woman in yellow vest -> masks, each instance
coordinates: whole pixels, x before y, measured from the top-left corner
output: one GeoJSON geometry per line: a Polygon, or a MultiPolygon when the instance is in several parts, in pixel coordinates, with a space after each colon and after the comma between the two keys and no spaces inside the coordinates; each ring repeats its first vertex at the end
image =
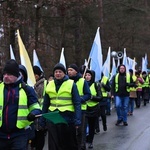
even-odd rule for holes
{"type": "MultiPolygon", "coordinates": [[[[107,131],[107,122],[106,109],[108,97],[108,95],[109,97],[108,92],[110,92],[111,86],[110,88],[109,78],[105,76],[104,75],[102,72],[101,78],[102,79],[98,81],[101,87],[102,95],[103,98],[102,99],[99,103],[100,107],[100,116],[102,120],[103,130],[106,131],[107,131]]],[[[99,124],[99,117],[96,122],[96,131],[97,131],[99,130],[100,132],[99,124]]]]}
{"type": "Polygon", "coordinates": [[[98,85],[94,82],[95,80],[95,72],[91,70],[87,70],[85,76],[86,81],[87,81],[90,88],[91,94],[92,95],[90,100],[87,101],[87,112],[86,110],[87,122],[88,120],[87,124],[89,128],[89,132],[87,140],[88,140],[89,146],[88,148],[93,148],[93,142],[95,131],[95,127],[96,119],[98,118],[99,114],[99,103],[102,98],[101,92],[100,90],[100,86],[98,85]]]}
{"type": "Polygon", "coordinates": [[[137,86],[136,90],[137,98],[136,97],[135,102],[136,108],[140,108],[141,104],[142,96],[142,86],[144,82],[143,78],[141,77],[140,72],[137,71],[135,74],[137,78],[136,81],[137,86]]]}
{"type": "Polygon", "coordinates": [[[146,106],[146,105],[149,101],[149,77],[146,71],[143,71],[142,73],[142,77],[144,81],[143,85],[142,86],[142,97],[144,102],[144,106],[146,106]]]}
{"type": "Polygon", "coordinates": [[[131,87],[130,88],[129,100],[128,111],[128,115],[133,115],[134,108],[134,104],[136,97],[137,99],[136,89],[137,85],[136,84],[137,77],[133,74],[133,70],[131,69],[129,69],[130,77],[131,82],[132,82],[135,84],[131,87]]]}

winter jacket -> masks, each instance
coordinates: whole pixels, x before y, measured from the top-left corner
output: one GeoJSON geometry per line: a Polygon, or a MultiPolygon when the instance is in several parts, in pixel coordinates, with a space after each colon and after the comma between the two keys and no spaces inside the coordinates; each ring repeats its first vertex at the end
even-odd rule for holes
{"type": "MultiPolygon", "coordinates": [[[[0,128],[0,138],[7,138],[7,139],[15,137],[22,134],[26,134],[27,133],[27,129],[26,131],[25,128],[20,129],[16,127],[17,117],[18,108],[19,96],[19,91],[22,87],[21,86],[22,81],[21,76],[19,76],[16,82],[11,84],[4,84],[4,97],[3,95],[4,104],[2,110],[3,108],[2,119],[2,125],[0,128]]],[[[25,93],[29,93],[27,95],[28,100],[27,105],[28,108],[33,105],[38,103],[37,99],[36,94],[33,88],[29,86],[26,86],[26,90],[25,93]]],[[[36,115],[41,113],[41,111],[38,106],[37,109],[33,109],[31,112],[29,109],[29,112],[34,113],[32,114],[36,115]]],[[[1,98],[0,100],[2,100],[1,98]]]]}
{"type": "MultiPolygon", "coordinates": [[[[71,93],[72,97],[72,101],[74,106],[75,111],[73,112],[69,111],[59,112],[62,116],[67,122],[69,124],[80,125],[81,123],[81,103],[80,96],[79,96],[77,88],[75,83],[73,83],[73,85],[71,93]]],[[[51,103],[51,98],[46,92],[45,94],[43,106],[42,112],[45,113],[49,112],[49,110],[48,109],[51,103]]],[[[57,93],[59,89],[63,82],[69,79],[68,76],[65,76],[62,80],[58,80],[54,78],[54,82],[56,87],[56,91],[57,93]]],[[[42,127],[44,124],[44,122],[42,122],[41,125],[42,127]]],[[[42,121],[44,121],[43,119],[42,121]]]]}

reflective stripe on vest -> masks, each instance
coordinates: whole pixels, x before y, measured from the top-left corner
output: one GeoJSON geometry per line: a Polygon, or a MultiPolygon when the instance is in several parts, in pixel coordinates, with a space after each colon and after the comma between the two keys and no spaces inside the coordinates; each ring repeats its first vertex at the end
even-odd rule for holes
{"type": "Polygon", "coordinates": [[[149,87],[149,77],[147,76],[145,81],[144,79],[144,82],[142,86],[143,87],[149,87]]]}
{"type": "MultiPolygon", "coordinates": [[[[93,83],[90,87],[91,94],[92,96],[96,96],[97,92],[96,94],[95,83],[93,83]]],[[[94,100],[89,100],[88,99],[87,104],[89,107],[93,107],[97,105],[99,102],[93,101],[94,100]]]]}
{"type": "Polygon", "coordinates": [[[62,112],[67,111],[75,112],[74,111],[74,106],[72,100],[72,95],[71,93],[74,81],[69,79],[69,80],[63,82],[58,91],[57,93],[56,91],[56,87],[54,81],[55,80],[50,81],[47,86],[45,92],[49,95],[50,99],[50,103],[49,110],[52,111],[56,110],[57,109],[62,112]]]}
{"type": "MultiPolygon", "coordinates": [[[[136,83],[137,78],[134,74],[132,77],[134,83],[135,81],[136,83]]],[[[130,87],[130,91],[136,91],[136,88],[134,87],[130,87]]]]}
{"type": "MultiPolygon", "coordinates": [[[[108,77],[104,76],[103,75],[101,82],[101,84],[102,82],[105,86],[108,80],[108,77]]],[[[101,87],[102,95],[103,97],[107,97],[108,95],[106,91],[103,87],[101,87]]]]}
{"type": "MultiPolygon", "coordinates": [[[[115,77],[115,90],[117,93],[118,89],[118,79],[119,73],[117,73],[117,75],[115,77]]],[[[130,75],[128,74],[126,74],[126,83],[130,83],[130,75]]],[[[127,85],[126,88],[127,92],[130,92],[130,89],[127,85]]]]}
{"type": "MultiPolygon", "coordinates": [[[[19,91],[19,103],[18,107],[17,120],[16,126],[20,129],[24,128],[32,123],[27,120],[27,116],[31,110],[32,110],[37,106],[36,104],[31,106],[30,107],[28,110],[27,103],[27,96],[24,90],[23,89],[22,87],[19,91]]],[[[3,108],[4,108],[3,103],[4,99],[3,94],[4,96],[4,85],[3,82],[0,86],[0,100],[1,98],[0,105],[0,114],[1,114],[0,116],[2,116],[2,112],[3,108]]],[[[0,119],[0,127],[2,124],[2,117],[0,119]]],[[[21,88],[21,83],[20,86],[21,88]]],[[[39,108],[38,106],[37,108],[39,108]]]]}
{"type": "MultiPolygon", "coordinates": [[[[84,78],[80,78],[76,83],[78,91],[80,96],[83,96],[85,94],[83,93],[84,81],[85,79],[84,78]]],[[[83,104],[81,104],[81,110],[86,110],[87,108],[87,104],[85,103],[83,104]]]]}

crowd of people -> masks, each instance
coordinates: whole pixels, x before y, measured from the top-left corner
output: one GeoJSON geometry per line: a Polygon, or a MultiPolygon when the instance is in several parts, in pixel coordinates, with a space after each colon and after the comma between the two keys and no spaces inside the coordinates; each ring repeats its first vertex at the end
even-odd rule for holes
{"type": "Polygon", "coordinates": [[[53,69],[53,73],[46,79],[43,71],[37,66],[33,66],[33,70],[36,82],[33,88],[27,84],[28,74],[25,66],[19,64],[13,59],[7,61],[3,69],[2,75],[0,93],[1,91],[0,108],[1,113],[0,120],[0,149],[12,150],[43,150],[45,143],[45,138],[48,134],[48,150],[86,150],[88,142],[88,149],[93,149],[93,143],[95,134],[100,132],[100,123],[102,123],[103,131],[107,131],[107,115],[111,115],[111,102],[113,101],[117,116],[116,126],[122,125],[124,126],[128,126],[128,116],[133,115],[135,106],[140,109],[142,101],[144,106],[149,102],[149,92],[150,78],[147,72],[136,71],[135,73],[131,68],[127,71],[125,65],[119,65],[116,75],[115,74],[111,80],[102,73],[100,80],[95,81],[95,74],[94,70],[87,69],[86,67],[79,67],[75,64],[70,64],[66,69],[62,63],[56,64],[53,69]],[[64,122],[55,123],[54,120],[58,118],[55,114],[59,115],[66,121],[64,122]],[[51,114],[52,112],[56,112],[52,118],[48,119],[40,114],[51,114]]]}

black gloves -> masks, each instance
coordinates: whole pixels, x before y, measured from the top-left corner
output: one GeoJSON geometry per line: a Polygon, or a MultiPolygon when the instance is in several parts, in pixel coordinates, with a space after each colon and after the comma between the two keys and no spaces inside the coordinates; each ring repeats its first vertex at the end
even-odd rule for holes
{"type": "Polygon", "coordinates": [[[29,113],[27,117],[27,120],[30,121],[34,121],[36,117],[35,116],[34,114],[30,113],[29,113]]]}

